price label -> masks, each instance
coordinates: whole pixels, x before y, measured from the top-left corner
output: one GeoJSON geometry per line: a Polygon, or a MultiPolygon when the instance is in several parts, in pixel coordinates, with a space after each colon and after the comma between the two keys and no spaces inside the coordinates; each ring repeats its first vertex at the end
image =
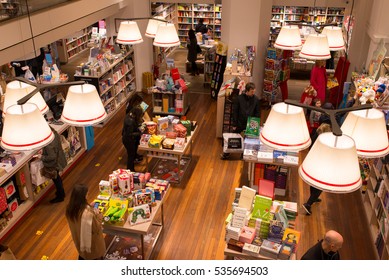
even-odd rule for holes
{"type": "Polygon", "coordinates": [[[258,151],[258,159],[273,159],[273,154],[272,152],[268,152],[258,151]]]}
{"type": "Polygon", "coordinates": [[[299,158],[294,156],[290,156],[286,155],[285,157],[284,155],[284,163],[295,164],[293,165],[298,165],[299,161],[299,158]]]}

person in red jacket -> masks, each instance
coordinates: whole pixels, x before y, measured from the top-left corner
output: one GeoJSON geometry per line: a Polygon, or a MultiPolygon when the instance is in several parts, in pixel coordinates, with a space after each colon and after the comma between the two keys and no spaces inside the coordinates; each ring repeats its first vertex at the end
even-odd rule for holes
{"type": "Polygon", "coordinates": [[[310,82],[312,86],[313,86],[317,93],[316,98],[318,98],[321,100],[322,104],[324,104],[326,99],[326,92],[327,78],[325,64],[325,60],[317,60],[311,72],[310,82]]]}

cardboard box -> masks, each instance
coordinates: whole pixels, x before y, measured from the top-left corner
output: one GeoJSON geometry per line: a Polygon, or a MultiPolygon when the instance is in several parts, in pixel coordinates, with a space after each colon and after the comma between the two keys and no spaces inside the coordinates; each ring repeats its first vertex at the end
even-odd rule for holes
{"type": "Polygon", "coordinates": [[[3,187],[5,191],[7,199],[11,197],[16,191],[15,185],[14,184],[12,180],[10,181],[8,181],[3,187]]]}

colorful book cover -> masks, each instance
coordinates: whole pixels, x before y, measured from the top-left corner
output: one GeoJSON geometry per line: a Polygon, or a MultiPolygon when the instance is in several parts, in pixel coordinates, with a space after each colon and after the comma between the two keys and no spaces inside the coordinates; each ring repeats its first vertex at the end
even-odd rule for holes
{"type": "Polygon", "coordinates": [[[138,145],[142,146],[146,146],[147,148],[149,140],[151,136],[150,134],[143,134],[141,135],[140,144],[138,145]]]}
{"type": "Polygon", "coordinates": [[[260,127],[260,118],[258,117],[248,117],[247,123],[246,126],[245,135],[248,137],[258,138],[259,137],[260,127]]]}
{"type": "Polygon", "coordinates": [[[287,243],[296,244],[296,245],[298,244],[301,237],[301,232],[293,229],[287,228],[286,228],[283,235],[282,239],[283,243],[287,243]]]}
{"type": "Polygon", "coordinates": [[[254,205],[252,213],[252,217],[255,218],[260,218],[265,220],[269,220],[270,216],[270,210],[272,203],[272,199],[264,196],[258,195],[256,195],[254,201],[254,205]]]}

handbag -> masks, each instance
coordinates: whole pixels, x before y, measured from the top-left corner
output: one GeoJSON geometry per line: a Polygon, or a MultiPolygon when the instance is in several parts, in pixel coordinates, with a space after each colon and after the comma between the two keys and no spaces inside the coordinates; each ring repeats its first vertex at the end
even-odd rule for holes
{"type": "Polygon", "coordinates": [[[57,169],[53,167],[43,167],[41,170],[41,175],[49,179],[56,179],[58,175],[57,169]]]}

